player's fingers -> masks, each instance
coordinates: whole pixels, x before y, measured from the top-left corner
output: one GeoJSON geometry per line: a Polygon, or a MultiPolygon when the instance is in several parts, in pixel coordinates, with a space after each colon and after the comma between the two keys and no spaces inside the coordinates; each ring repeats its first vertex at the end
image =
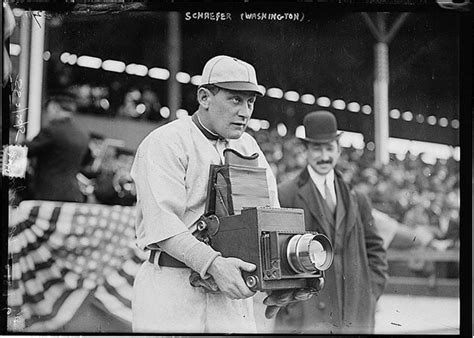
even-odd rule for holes
{"type": "Polygon", "coordinates": [[[280,307],[276,306],[267,306],[265,312],[265,316],[268,320],[269,319],[273,318],[277,314],[280,309],[280,307]]]}

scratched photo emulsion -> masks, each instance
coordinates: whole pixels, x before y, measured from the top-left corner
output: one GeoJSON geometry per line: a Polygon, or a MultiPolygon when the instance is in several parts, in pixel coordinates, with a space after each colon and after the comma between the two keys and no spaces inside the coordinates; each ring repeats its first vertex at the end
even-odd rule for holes
{"type": "Polygon", "coordinates": [[[460,334],[459,256],[460,246],[460,28],[464,13],[443,8],[435,11],[330,11],[299,7],[256,9],[252,6],[153,10],[136,3],[89,5],[71,3],[63,7],[43,9],[20,3],[4,3],[4,83],[10,95],[8,144],[3,145],[2,174],[8,178],[7,332],[23,333],[280,334],[460,334]]]}

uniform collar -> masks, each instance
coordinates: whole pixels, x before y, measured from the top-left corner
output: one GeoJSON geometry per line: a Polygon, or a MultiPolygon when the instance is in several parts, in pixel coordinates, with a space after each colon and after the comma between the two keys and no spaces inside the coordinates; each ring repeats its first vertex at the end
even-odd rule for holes
{"type": "Polygon", "coordinates": [[[192,120],[197,127],[204,135],[207,139],[214,141],[219,140],[223,140],[223,138],[219,136],[219,135],[212,132],[202,124],[197,113],[194,113],[192,116],[192,120]]]}

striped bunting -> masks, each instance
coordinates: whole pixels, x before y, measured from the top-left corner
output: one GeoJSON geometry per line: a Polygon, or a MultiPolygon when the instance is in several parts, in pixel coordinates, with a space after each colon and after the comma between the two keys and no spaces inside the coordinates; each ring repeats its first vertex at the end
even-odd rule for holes
{"type": "Polygon", "coordinates": [[[8,331],[43,332],[56,330],[71,320],[91,291],[96,300],[108,312],[126,322],[131,323],[131,302],[134,277],[145,256],[135,245],[134,227],[135,211],[133,207],[109,206],[94,204],[83,204],[43,201],[23,201],[17,208],[10,210],[9,241],[9,260],[11,264],[11,277],[9,281],[7,301],[11,312],[9,316],[8,331]]]}

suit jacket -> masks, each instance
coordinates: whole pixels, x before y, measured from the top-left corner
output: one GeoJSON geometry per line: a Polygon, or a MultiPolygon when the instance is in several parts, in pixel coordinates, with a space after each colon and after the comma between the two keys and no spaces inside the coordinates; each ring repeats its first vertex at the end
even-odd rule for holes
{"type": "Polygon", "coordinates": [[[306,230],[315,231],[325,234],[332,242],[335,256],[331,267],[326,271],[324,288],[319,294],[304,302],[292,303],[278,313],[276,324],[276,332],[297,333],[373,333],[376,300],[382,295],[387,279],[387,262],[382,238],[378,235],[372,218],[370,202],[366,196],[350,190],[350,188],[343,180],[340,173],[336,172],[335,178],[337,198],[336,216],[333,220],[327,215],[325,202],[310,177],[308,172],[305,168],[296,178],[279,186],[279,196],[281,207],[302,208],[304,212],[306,230]]]}
{"type": "Polygon", "coordinates": [[[36,164],[34,168],[34,173],[32,189],[32,198],[40,200],[54,200],[59,201],[84,202],[84,197],[81,192],[75,175],[80,171],[82,161],[88,150],[89,135],[70,118],[60,120],[56,120],[50,123],[47,127],[43,128],[35,138],[26,144],[28,148],[28,157],[32,157],[36,158],[36,164]]]}

